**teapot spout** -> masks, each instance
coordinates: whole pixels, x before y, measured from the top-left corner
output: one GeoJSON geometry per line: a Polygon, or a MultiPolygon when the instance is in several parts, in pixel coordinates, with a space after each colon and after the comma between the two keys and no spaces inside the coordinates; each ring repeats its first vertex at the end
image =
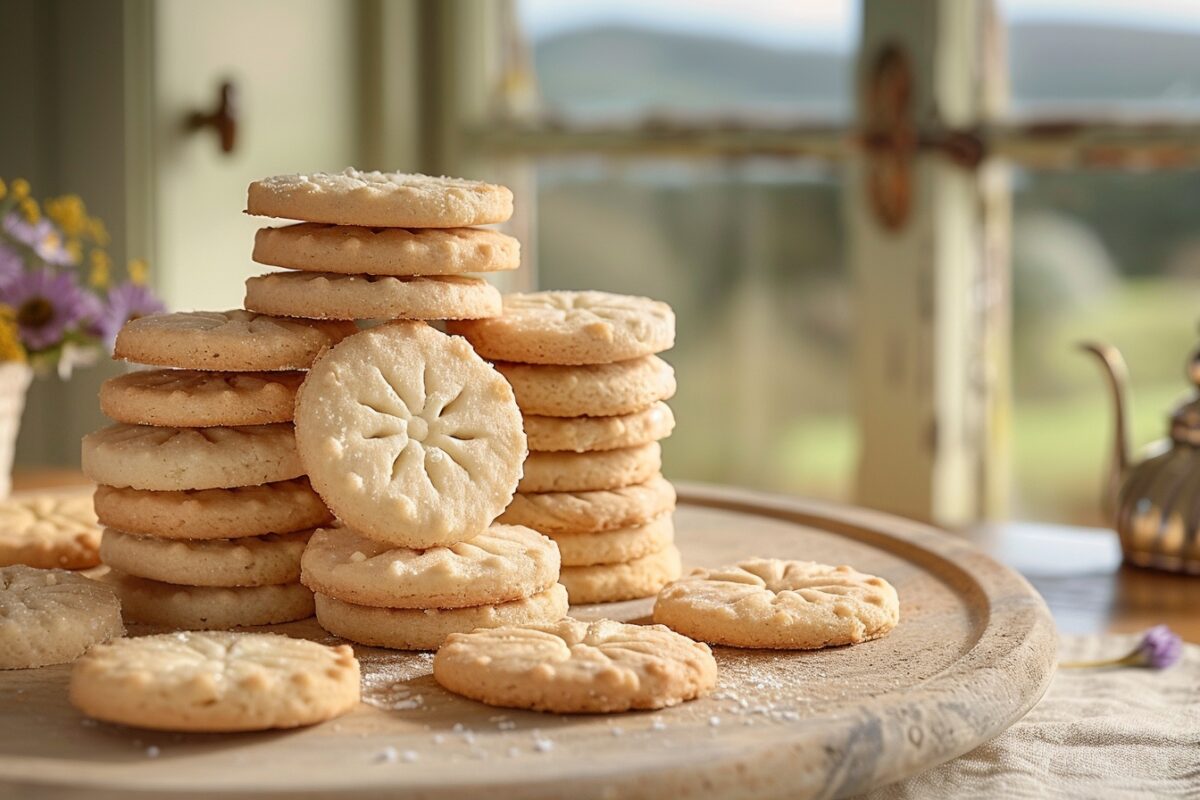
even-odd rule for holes
{"type": "Polygon", "coordinates": [[[1101,365],[1106,377],[1112,400],[1114,418],[1113,441],[1104,495],[1104,508],[1109,517],[1116,511],[1117,499],[1123,476],[1129,464],[1127,401],[1128,370],[1124,360],[1117,348],[1107,345],[1089,342],[1079,344],[1081,349],[1094,355],[1101,365]]]}

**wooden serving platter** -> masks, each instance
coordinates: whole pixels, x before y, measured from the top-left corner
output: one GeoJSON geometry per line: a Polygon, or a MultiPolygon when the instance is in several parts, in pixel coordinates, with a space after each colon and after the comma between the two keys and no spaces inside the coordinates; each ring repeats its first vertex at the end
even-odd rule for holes
{"type": "MultiPolygon", "coordinates": [[[[66,701],[69,666],[0,673],[0,795],[27,797],[303,798],[342,792],[356,798],[394,797],[451,798],[471,797],[673,798],[702,793],[728,797],[843,797],[900,779],[957,756],[999,734],[1041,698],[1053,671],[1056,636],[1043,601],[1021,577],[948,534],[896,518],[865,511],[735,491],[683,487],[675,525],[685,564],[714,566],[752,555],[846,563],[889,579],[901,594],[901,623],[888,637],[858,646],[814,652],[772,652],[714,648],[720,671],[718,691],[707,698],[664,711],[600,716],[560,716],[492,708],[450,695],[431,679],[431,656],[359,648],[364,670],[364,705],[339,720],[296,731],[229,735],[162,734],[84,720],[66,701]]],[[[576,616],[644,620],[653,604],[648,600],[572,609],[576,616]]],[[[274,629],[328,641],[310,620],[274,629]]]]}

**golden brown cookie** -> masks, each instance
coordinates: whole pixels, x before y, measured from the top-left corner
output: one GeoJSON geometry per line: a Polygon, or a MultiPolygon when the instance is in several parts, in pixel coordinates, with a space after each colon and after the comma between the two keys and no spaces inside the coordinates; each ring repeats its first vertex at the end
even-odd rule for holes
{"type": "Polygon", "coordinates": [[[518,405],[524,414],[557,417],[597,416],[605,417],[635,413],[674,395],[677,386],[673,368],[656,355],[611,364],[575,366],[533,365],[498,362],[494,366],[512,386],[518,405]]]}
{"type": "Polygon", "coordinates": [[[604,531],[638,526],[674,509],[676,502],[676,493],[671,483],[658,474],[645,482],[611,490],[568,492],[518,493],[500,518],[500,522],[526,526],[544,533],[604,531]]]}
{"type": "Polygon", "coordinates": [[[662,551],[674,543],[674,529],[672,515],[666,514],[641,526],[597,532],[575,533],[555,533],[549,534],[559,548],[562,563],[564,567],[586,566],[627,562],[662,551]]]}
{"type": "Polygon", "coordinates": [[[559,417],[524,415],[523,422],[530,451],[558,451],[581,452],[609,450],[646,444],[666,438],[671,434],[675,424],[674,416],[669,406],[662,402],[658,402],[642,410],[626,415],[606,417],[559,417]]]}
{"type": "Polygon", "coordinates": [[[69,662],[80,656],[92,645],[124,634],[120,603],[110,588],[80,574],[57,569],[46,570],[20,565],[0,567],[0,669],[23,669],[69,662]]]}
{"type": "Polygon", "coordinates": [[[168,369],[136,371],[105,381],[100,390],[100,406],[104,414],[116,421],[130,424],[175,427],[243,426],[292,421],[296,392],[305,374],[301,372],[218,372],[168,369]]]}
{"type": "Polygon", "coordinates": [[[40,568],[85,569],[99,564],[98,551],[101,530],[88,494],[80,491],[58,491],[16,496],[0,502],[0,566],[19,564],[40,568]]]}
{"type": "Polygon", "coordinates": [[[437,276],[383,276],[304,272],[276,272],[247,279],[245,305],[247,309],[280,316],[343,320],[399,319],[420,320],[475,319],[494,316],[501,311],[500,292],[481,278],[457,275],[437,276]]]}
{"type": "Polygon", "coordinates": [[[681,572],[681,558],[678,550],[673,544],[658,552],[624,563],[571,567],[562,567],[560,581],[567,589],[572,605],[609,602],[653,596],[668,583],[678,578],[681,572]]]}
{"type": "Polygon", "coordinates": [[[183,540],[134,535],[109,528],[104,531],[100,552],[104,563],[112,568],[130,575],[172,584],[190,586],[246,587],[293,583],[300,579],[301,557],[312,531],[306,531],[229,539],[183,540]]]}
{"type": "Polygon", "coordinates": [[[121,601],[121,609],[126,621],[180,630],[213,630],[284,623],[311,617],[314,611],[313,594],[299,583],[246,587],[205,587],[183,586],[145,579],[111,570],[100,579],[112,587],[121,601]]]}
{"type": "Polygon", "coordinates": [[[656,441],[649,444],[613,450],[585,453],[531,452],[524,463],[524,474],[517,489],[523,493],[546,492],[576,492],[613,489],[645,482],[661,471],[661,447],[656,441]]]}

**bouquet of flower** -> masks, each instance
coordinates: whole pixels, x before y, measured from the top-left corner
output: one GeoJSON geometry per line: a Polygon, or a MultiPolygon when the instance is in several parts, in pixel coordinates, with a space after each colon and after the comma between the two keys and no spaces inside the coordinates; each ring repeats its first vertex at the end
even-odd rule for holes
{"type": "Polygon", "coordinates": [[[102,220],[89,216],[82,200],[76,194],[46,199],[41,207],[31,195],[29,183],[20,177],[7,184],[0,178],[0,361],[27,361],[39,374],[54,370],[66,379],[75,366],[93,363],[104,349],[111,351],[118,330],[130,319],[164,310],[163,304],[147,286],[147,267],[143,261],[130,261],[125,281],[113,282],[111,259],[106,250],[110,239],[102,220]]]}

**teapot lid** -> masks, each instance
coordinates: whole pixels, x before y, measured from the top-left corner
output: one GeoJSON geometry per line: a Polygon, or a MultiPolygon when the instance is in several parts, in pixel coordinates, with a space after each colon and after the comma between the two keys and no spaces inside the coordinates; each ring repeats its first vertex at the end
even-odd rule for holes
{"type": "MultiPolygon", "coordinates": [[[[1171,415],[1170,424],[1170,436],[1174,441],[1194,445],[1200,445],[1200,394],[1185,401],[1175,408],[1171,415]]],[[[1196,359],[1193,360],[1189,371],[1195,376],[1197,367],[1196,359]]]]}

